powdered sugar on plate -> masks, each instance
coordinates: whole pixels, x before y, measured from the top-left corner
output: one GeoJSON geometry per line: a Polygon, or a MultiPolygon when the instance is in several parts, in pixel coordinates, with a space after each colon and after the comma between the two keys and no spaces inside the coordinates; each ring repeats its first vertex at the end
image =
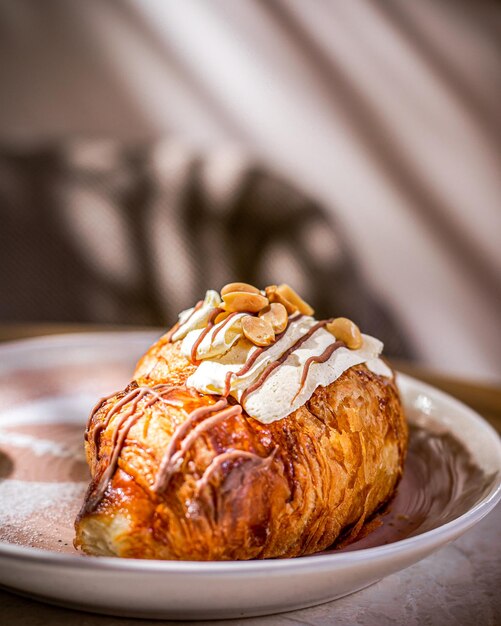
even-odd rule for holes
{"type": "Polygon", "coordinates": [[[77,553],[73,547],[74,521],[82,503],[89,479],[89,475],[84,452],[84,431],[90,410],[99,397],[127,384],[132,368],[132,363],[117,364],[97,361],[93,363],[89,354],[64,354],[63,364],[53,354],[53,359],[38,359],[35,351],[31,354],[23,354],[18,370],[13,363],[11,368],[0,374],[0,541],[59,552],[77,553]]]}

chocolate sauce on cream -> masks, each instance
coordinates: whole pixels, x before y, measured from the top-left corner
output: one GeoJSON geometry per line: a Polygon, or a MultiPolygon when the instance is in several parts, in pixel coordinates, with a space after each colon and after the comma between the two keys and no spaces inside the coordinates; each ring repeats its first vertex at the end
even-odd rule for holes
{"type": "Polygon", "coordinates": [[[249,395],[259,389],[274,370],[286,361],[289,356],[305,342],[319,329],[325,326],[329,323],[330,319],[326,320],[320,321],[310,328],[308,332],[303,335],[287,350],[282,354],[280,358],[274,361],[266,367],[256,382],[245,390],[241,396],[240,401],[242,404],[249,395]]]}
{"type": "MultiPolygon", "coordinates": [[[[246,374],[251,368],[259,356],[271,348],[273,344],[263,347],[257,347],[248,358],[241,369],[236,372],[231,371],[226,374],[225,379],[224,398],[229,395],[231,387],[231,381],[233,377],[240,377],[246,374]]],[[[299,313],[289,318],[287,325],[283,332],[277,335],[275,339],[275,343],[283,337],[287,331],[292,320],[293,321],[297,321],[304,315],[299,313]]]]}
{"type": "Polygon", "coordinates": [[[233,312],[228,315],[228,316],[219,327],[214,330],[211,341],[213,342],[219,333],[227,326],[229,321],[230,321],[236,316],[240,314],[239,312],[233,312]]]}
{"type": "Polygon", "coordinates": [[[332,355],[335,351],[341,347],[345,346],[345,343],[342,341],[335,341],[326,348],[322,354],[309,357],[304,364],[300,381],[300,385],[298,390],[296,394],[293,399],[293,402],[302,390],[307,378],[310,366],[314,363],[325,363],[332,355]]]}
{"type": "Polygon", "coordinates": [[[215,319],[219,314],[223,312],[223,309],[219,308],[215,308],[210,314],[208,320],[207,325],[200,334],[193,346],[191,352],[191,360],[193,364],[199,364],[200,361],[197,358],[197,351],[199,346],[203,340],[210,331],[214,325],[215,319]]]}

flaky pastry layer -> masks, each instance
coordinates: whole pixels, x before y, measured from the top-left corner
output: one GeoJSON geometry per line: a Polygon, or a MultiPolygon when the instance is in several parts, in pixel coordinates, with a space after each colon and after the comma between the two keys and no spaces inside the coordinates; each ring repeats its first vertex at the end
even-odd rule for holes
{"type": "Polygon", "coordinates": [[[104,401],[90,419],[86,435],[86,453],[92,478],[82,509],[77,519],[75,545],[89,554],[151,559],[204,560],[237,560],[307,555],[327,548],[344,536],[356,537],[365,521],[391,498],[402,474],[407,442],[407,428],[395,381],[372,373],[364,364],[352,367],[328,387],[318,387],[309,401],[289,416],[267,425],[231,410],[232,400],[221,418],[210,411],[219,398],[201,394],[183,385],[195,368],[179,351],[179,344],[159,340],[139,362],[132,385],[104,401]]]}

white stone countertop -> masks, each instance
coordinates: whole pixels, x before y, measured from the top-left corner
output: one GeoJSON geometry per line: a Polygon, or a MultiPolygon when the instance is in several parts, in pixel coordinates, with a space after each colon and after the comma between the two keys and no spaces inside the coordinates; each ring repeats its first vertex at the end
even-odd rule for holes
{"type": "Polygon", "coordinates": [[[424,560],[357,593],[317,607],[267,617],[205,622],[180,622],[130,619],[101,616],[51,606],[0,590],[0,623],[10,626],[66,625],[79,626],[104,626],[176,624],[221,625],[243,624],[247,626],[292,626],[296,624],[322,626],[332,624],[338,626],[385,626],[390,625],[421,626],[470,626],[498,626],[501,622],[501,504],[476,526],[460,538],[424,560]]]}

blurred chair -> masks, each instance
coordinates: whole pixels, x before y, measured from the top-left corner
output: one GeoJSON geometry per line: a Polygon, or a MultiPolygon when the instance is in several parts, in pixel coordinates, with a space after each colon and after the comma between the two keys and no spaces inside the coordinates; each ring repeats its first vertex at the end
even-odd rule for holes
{"type": "Polygon", "coordinates": [[[98,139],[90,141],[64,142],[32,150],[4,149],[0,152],[0,276],[3,293],[0,302],[0,321],[44,321],[171,325],[181,309],[191,306],[209,288],[220,288],[225,282],[240,280],[262,285],[288,281],[317,309],[317,316],[345,316],[353,318],[365,331],[383,339],[390,355],[409,356],[411,350],[396,321],[365,285],[339,230],[320,205],[297,189],[231,150],[195,155],[174,140],[124,144],[98,139]]]}

